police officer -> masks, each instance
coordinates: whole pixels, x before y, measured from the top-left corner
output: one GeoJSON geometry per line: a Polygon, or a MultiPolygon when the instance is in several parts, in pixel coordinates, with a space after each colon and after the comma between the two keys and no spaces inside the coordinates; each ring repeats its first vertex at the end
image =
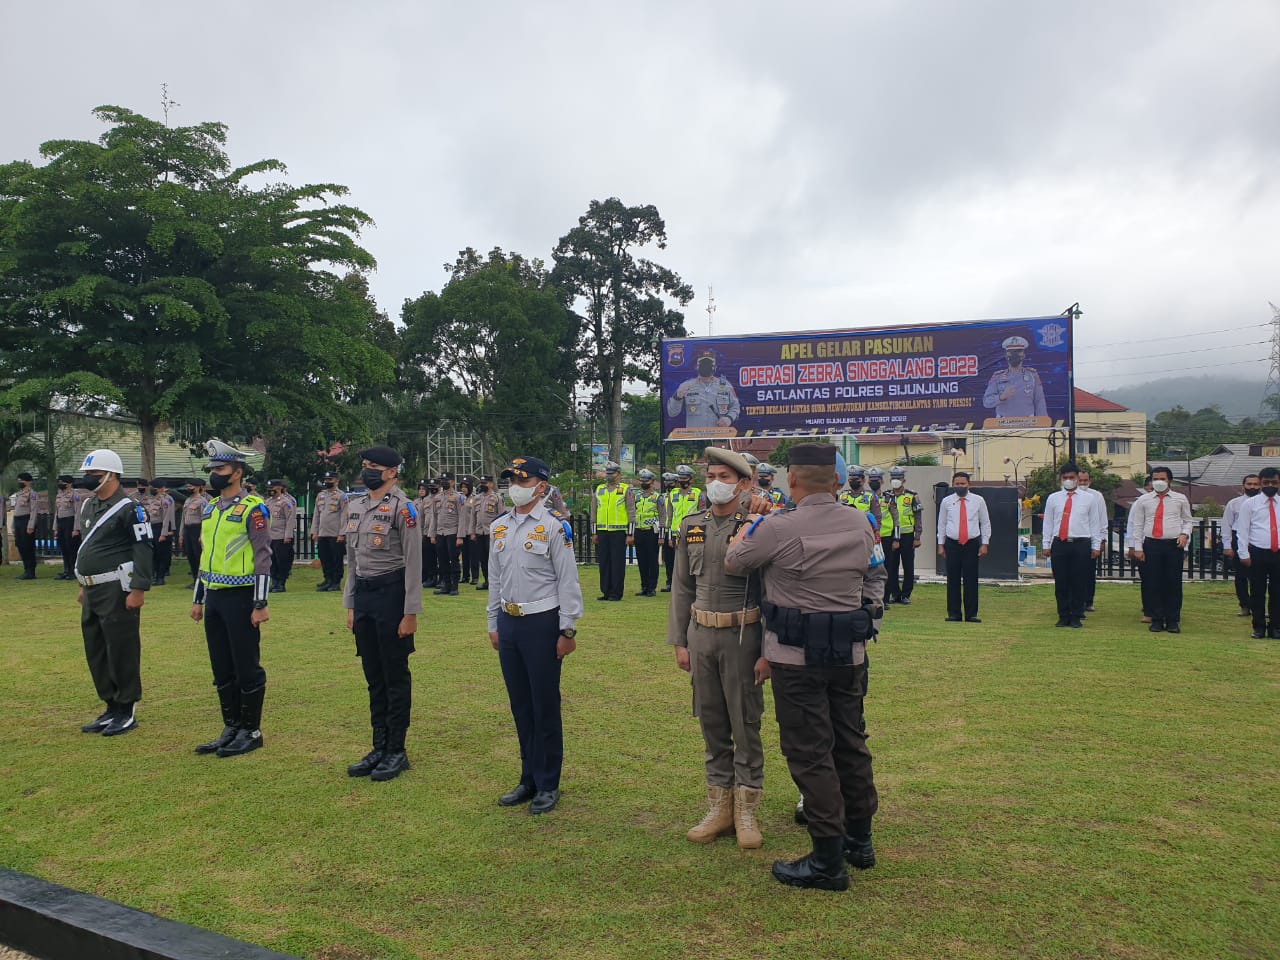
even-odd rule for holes
{"type": "Polygon", "coordinates": [[[687,415],[685,426],[690,428],[731,427],[740,415],[740,402],[733,387],[724,376],[717,375],[715,355],[709,350],[703,352],[697,359],[697,376],[681,383],[673,395],[667,400],[667,414],[674,419],[683,412],[687,415]]]}
{"type": "Polygon", "coordinates": [[[1193,527],[1193,518],[1189,501],[1185,495],[1171,490],[1172,472],[1168,467],[1154,467],[1152,471],[1153,492],[1139,497],[1131,508],[1133,529],[1142,540],[1135,550],[1135,558],[1144,562],[1150,585],[1149,596],[1153,604],[1150,632],[1180,633],[1180,621],[1183,596],[1182,579],[1184,555],[1193,527]]]}
{"type": "Polygon", "coordinates": [[[635,492],[628,484],[621,482],[620,465],[610,460],[604,467],[605,481],[596,487],[590,506],[589,515],[593,544],[597,544],[601,595],[597,600],[608,601],[621,601],[625,587],[627,546],[633,546],[636,520],[635,492]]]}
{"type": "Polygon", "coordinates": [[[978,570],[980,558],[986,556],[991,535],[991,521],[985,500],[979,495],[969,491],[970,475],[962,470],[953,474],[952,491],[941,501],[937,521],[937,555],[944,558],[947,581],[947,622],[957,622],[964,621],[978,623],[978,570]]]}
{"type": "Polygon", "coordinates": [[[565,515],[551,513],[544,505],[550,472],[545,462],[533,457],[516,457],[500,477],[510,481],[508,493],[514,508],[496,519],[490,530],[490,586],[487,609],[489,642],[497,651],[520,744],[521,776],[515,788],[498,799],[499,806],[515,806],[528,802],[531,815],[549,812],[558,804],[563,753],[560,683],[563,660],[576,649],[576,624],[584,609],[572,540],[572,527],[565,515]]]}
{"type": "Polygon", "coordinates": [[[469,477],[464,477],[458,483],[458,491],[464,500],[459,516],[459,558],[461,573],[460,584],[469,584],[473,583],[475,560],[472,553],[470,537],[473,525],[473,507],[474,485],[469,477]]]}
{"type": "Polygon", "coordinates": [[[672,588],[672,581],[674,558],[674,550],[681,521],[689,513],[697,508],[702,496],[702,490],[693,485],[694,472],[688,464],[680,464],[675,471],[675,486],[667,493],[665,514],[666,522],[664,553],[669,551],[670,561],[667,565],[667,581],[662,590],[669,593],[672,588]]]}
{"type": "Polygon", "coordinates": [[[1103,510],[1101,498],[1076,492],[1078,469],[1075,463],[1066,463],[1059,470],[1061,489],[1049,495],[1045,500],[1043,520],[1042,547],[1050,556],[1059,618],[1055,626],[1077,628],[1082,627],[1089,568],[1100,553],[1101,539],[1098,531],[1106,524],[1097,517],[1103,510]]]}
{"type": "Polygon", "coordinates": [[[759,464],[755,469],[756,483],[756,494],[768,500],[774,509],[783,509],[788,506],[789,500],[783,492],[773,487],[774,480],[776,476],[776,468],[765,462],[759,464]]]}
{"type": "Polygon", "coordinates": [[[81,727],[82,732],[116,736],[136,728],[135,705],[141,697],[140,662],[140,611],[151,583],[153,555],[152,530],[142,505],[124,493],[119,481],[123,470],[119,455],[108,449],[97,449],[86,455],[79,469],[86,475],[77,485],[90,493],[83,500],[78,521],[82,536],[72,575],[81,585],[78,600],[81,606],[81,626],[87,663],[99,698],[103,700],[107,708],[100,716],[81,727]]]}
{"type": "Polygon", "coordinates": [[[293,558],[293,540],[296,529],[296,502],[287,492],[287,482],[282,479],[268,480],[270,499],[266,502],[269,511],[272,560],[270,593],[286,592],[286,582],[291,573],[293,558]]]}
{"type": "Polygon", "coordinates": [[[199,580],[195,588],[191,618],[197,623],[203,621],[215,688],[218,695],[224,726],[218,737],[195,748],[197,753],[227,757],[245,754],[261,747],[264,743],[260,727],[267,675],[260,663],[260,626],[269,620],[268,593],[271,564],[270,516],[263,498],[244,490],[247,454],[220,441],[211,439],[206,445],[212,497],[202,520],[199,580]]]}
{"type": "Polygon", "coordinates": [[[434,546],[429,537],[429,530],[433,522],[435,496],[439,491],[438,485],[432,480],[423,479],[418,485],[419,496],[415,500],[415,506],[419,513],[419,526],[422,531],[423,547],[422,552],[423,580],[421,585],[425,588],[433,588],[439,585],[440,581],[437,554],[434,546]]]}
{"type": "Polygon", "coordinates": [[[383,781],[394,779],[409,767],[405,741],[410,722],[412,687],[408,658],[413,653],[418,614],[422,611],[421,541],[418,511],[409,496],[401,490],[396,479],[403,460],[399,453],[386,445],[360,451],[365,495],[350,501],[345,532],[349,570],[343,596],[348,628],[353,632],[367,683],[373,750],[348,768],[348,776],[383,781]]]}
{"type": "Polygon", "coordinates": [[[704,738],[708,810],[702,821],[687,832],[687,840],[707,844],[723,833],[735,831],[740,848],[753,850],[763,844],[757,817],[762,795],[764,757],[760,731],[763,702],[763,684],[769,665],[761,658],[759,579],[726,573],[724,558],[730,539],[748,521],[748,515],[739,509],[738,498],[750,488],[751,468],[740,454],[714,447],[706,448],[708,510],[688,514],[680,524],[666,642],[674,646],[677,666],[691,674],[694,708],[704,738]]]}
{"type": "Polygon", "coordinates": [[[470,537],[473,555],[484,580],[477,585],[477,591],[489,590],[489,531],[493,522],[503,511],[502,497],[494,489],[494,482],[492,476],[484,475],[479,478],[477,490],[472,499],[472,523],[470,537]]]}
{"type": "Polygon", "coordinates": [[[1261,495],[1248,499],[1240,510],[1235,523],[1239,562],[1250,570],[1251,613],[1254,639],[1280,639],[1280,529],[1277,497],[1280,493],[1280,469],[1268,465],[1258,472],[1261,495]]]}
{"type": "Polygon", "coordinates": [[[172,557],[173,539],[176,534],[176,513],[174,500],[168,493],[168,480],[164,478],[154,478],[148,490],[148,495],[143,501],[152,527],[155,549],[153,586],[164,586],[171,567],[172,557]]]}
{"type": "MultiPolygon", "coordinates": [[[[1097,536],[1102,543],[1109,539],[1110,531],[1108,516],[1108,507],[1104,496],[1101,491],[1091,488],[1091,476],[1088,470],[1081,468],[1077,476],[1077,492],[1096,497],[1101,501],[1101,509],[1095,514],[1100,524],[1097,536]]],[[[1097,561],[1087,566],[1087,582],[1085,588],[1085,613],[1093,612],[1096,594],[1097,576],[1097,561]]]]}
{"type": "Polygon", "coordinates": [[[862,516],[841,506],[834,497],[836,450],[832,445],[807,443],[790,448],[788,480],[797,509],[770,515],[743,528],[728,548],[725,569],[740,576],[762,570],[766,595],[761,605],[765,620],[762,652],[771,675],[782,750],[802,795],[814,850],[796,861],[775,861],[772,875],[782,883],[840,891],[848,888],[846,862],[861,869],[875,865],[870,823],[878,804],[863,720],[866,663],[865,645],[874,633],[874,621],[882,610],[883,580],[874,564],[875,532],[862,516]]]}
{"type": "Polygon", "coordinates": [[[458,585],[460,577],[459,551],[462,544],[461,532],[462,514],[465,503],[465,497],[453,489],[453,474],[445,472],[436,480],[441,490],[434,498],[432,520],[428,533],[436,550],[441,582],[434,592],[438,595],[459,595],[458,585]]]}
{"type": "Polygon", "coordinates": [[[64,571],[54,577],[58,580],[75,580],[74,566],[81,535],[79,512],[84,498],[81,490],[73,488],[74,479],[69,475],[59,475],[58,480],[58,491],[55,503],[55,512],[57,539],[63,560],[64,571]]]}
{"type": "Polygon", "coordinates": [[[19,486],[14,504],[13,517],[14,543],[19,553],[24,571],[16,580],[35,580],[37,563],[35,533],[38,516],[38,495],[34,489],[32,475],[25,471],[17,475],[19,486]]]}
{"type": "MultiPolygon", "coordinates": [[[[1241,511],[1249,499],[1261,494],[1261,482],[1257,474],[1249,473],[1242,480],[1242,493],[1228,502],[1224,509],[1220,528],[1221,532],[1220,536],[1224,544],[1223,554],[1234,567],[1235,589],[1241,617],[1252,617],[1252,612],[1249,585],[1249,570],[1237,560],[1239,541],[1235,531],[1235,524],[1241,511]]],[[[4,526],[0,516],[0,527],[4,526]]]]}
{"type": "Polygon", "coordinates": [[[646,467],[636,475],[641,489],[635,496],[635,528],[634,537],[636,560],[642,588],[635,595],[656,597],[659,565],[659,539],[665,524],[665,504],[663,495],[656,489],[656,475],[646,467]]]}
{"type": "Polygon", "coordinates": [[[183,506],[179,548],[185,551],[193,581],[188,585],[188,589],[193,589],[198,579],[201,555],[201,547],[200,540],[203,517],[210,499],[205,492],[205,481],[199,478],[192,478],[187,481],[191,491],[183,506]]]}
{"type": "Polygon", "coordinates": [[[314,589],[318,592],[340,591],[342,587],[345,547],[344,529],[348,502],[348,495],[338,488],[337,477],[331,472],[326,472],[321,479],[321,488],[316,497],[311,523],[311,540],[316,545],[323,572],[323,581],[314,589]]]}
{"type": "Polygon", "coordinates": [[[896,465],[890,472],[890,490],[884,501],[888,509],[887,516],[882,515],[881,536],[883,541],[893,540],[891,544],[885,543],[888,571],[888,581],[885,603],[909,604],[914,585],[914,563],[915,551],[920,545],[922,504],[917,493],[905,486],[905,469],[896,465]],[[899,580],[899,567],[901,567],[901,580],[899,580]]]}
{"type": "Polygon", "coordinates": [[[1022,336],[1010,336],[1000,344],[1006,353],[1007,367],[993,373],[984,393],[983,403],[986,408],[995,408],[995,417],[1047,417],[1047,411],[1043,385],[1037,372],[1032,368],[1024,367],[1023,363],[1029,342],[1022,336]]]}
{"type": "Polygon", "coordinates": [[[847,469],[848,489],[840,494],[838,498],[841,503],[855,508],[872,518],[878,533],[881,525],[881,502],[877,494],[866,488],[867,472],[861,465],[853,465],[847,469]]]}
{"type": "Polygon", "coordinates": [[[554,511],[567,517],[569,516],[569,510],[558,487],[554,486],[550,486],[547,494],[544,498],[544,505],[550,510],[554,511]]]}

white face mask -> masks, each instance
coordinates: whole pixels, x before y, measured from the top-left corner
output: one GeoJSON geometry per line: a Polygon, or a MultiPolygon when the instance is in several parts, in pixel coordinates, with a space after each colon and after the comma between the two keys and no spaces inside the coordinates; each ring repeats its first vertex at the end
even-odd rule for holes
{"type": "Polygon", "coordinates": [[[514,506],[519,507],[526,506],[536,498],[537,489],[537,485],[529,487],[521,486],[512,483],[508,489],[507,494],[514,506]]]}
{"type": "Polygon", "coordinates": [[[708,499],[712,504],[723,505],[733,500],[736,494],[737,485],[718,481],[708,481],[706,488],[706,492],[708,499]]]}
{"type": "Polygon", "coordinates": [[[1061,484],[1063,490],[1069,492],[1075,490],[1078,482],[1074,479],[1064,479],[1061,484]]]}
{"type": "Polygon", "coordinates": [[[903,485],[903,481],[900,479],[891,479],[890,485],[892,489],[900,489],[903,485]]]}
{"type": "Polygon", "coordinates": [[[1169,482],[1162,480],[1156,480],[1151,483],[1153,488],[1156,493],[1163,493],[1169,489],[1169,482]]]}

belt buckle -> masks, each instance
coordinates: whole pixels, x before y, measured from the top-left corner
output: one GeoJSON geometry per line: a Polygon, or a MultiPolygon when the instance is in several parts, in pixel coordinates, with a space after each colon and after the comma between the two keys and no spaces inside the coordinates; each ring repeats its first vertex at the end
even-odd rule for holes
{"type": "Polygon", "coordinates": [[[504,610],[509,616],[518,617],[522,615],[520,604],[512,602],[504,603],[504,610]]]}

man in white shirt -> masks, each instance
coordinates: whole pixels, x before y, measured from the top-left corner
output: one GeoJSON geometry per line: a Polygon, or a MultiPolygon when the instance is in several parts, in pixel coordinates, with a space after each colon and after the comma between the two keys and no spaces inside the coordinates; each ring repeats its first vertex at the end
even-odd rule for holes
{"type": "Polygon", "coordinates": [[[978,624],[978,574],[979,558],[987,555],[991,534],[991,524],[988,509],[982,496],[969,492],[970,474],[962,471],[954,473],[951,493],[942,500],[937,521],[938,556],[944,557],[947,580],[947,622],[960,622],[963,590],[963,620],[978,624]]]}
{"type": "MultiPolygon", "coordinates": [[[[1136,514],[1131,505],[1129,510],[1124,543],[1127,555],[1138,575],[1140,584],[1142,613],[1142,623],[1152,623],[1150,589],[1146,573],[1147,568],[1144,560],[1138,560],[1137,553],[1141,545],[1141,531],[1135,528],[1136,514]]],[[[1145,481],[1141,496],[1152,492],[1150,474],[1145,481]]]]}
{"type": "Polygon", "coordinates": [[[1249,569],[1252,611],[1253,639],[1262,639],[1268,635],[1268,611],[1270,615],[1270,638],[1280,640],[1280,529],[1278,525],[1280,510],[1277,501],[1280,490],[1280,469],[1268,466],[1258,472],[1262,496],[1250,498],[1240,510],[1235,525],[1240,563],[1249,569]]]}
{"type": "Polygon", "coordinates": [[[1136,538],[1134,556],[1145,564],[1152,622],[1149,628],[1151,632],[1179,633],[1182,598],[1182,573],[1184,554],[1194,523],[1189,502],[1183,494],[1171,491],[1172,473],[1167,467],[1155,467],[1151,472],[1153,492],[1140,497],[1131,508],[1130,524],[1136,538]]]}
{"type": "Polygon", "coordinates": [[[1235,527],[1240,511],[1249,498],[1258,496],[1261,492],[1261,483],[1257,474],[1247,474],[1242,481],[1242,494],[1228,502],[1224,509],[1219,536],[1224,545],[1223,554],[1234,569],[1234,579],[1237,598],[1240,608],[1239,616],[1252,616],[1249,583],[1249,570],[1236,559],[1239,548],[1235,532],[1235,527]]]}
{"type": "Polygon", "coordinates": [[[1057,627],[1082,628],[1089,568],[1101,553],[1101,537],[1099,533],[1105,523],[1098,515],[1103,509],[1101,499],[1090,493],[1081,495],[1077,490],[1078,467],[1069,461],[1060,468],[1061,489],[1049,495],[1045,502],[1042,547],[1049,555],[1054,578],[1058,612],[1057,627]]]}
{"type": "MultiPolygon", "coordinates": [[[[1102,503],[1100,514],[1102,525],[1098,533],[1102,542],[1106,542],[1109,535],[1109,512],[1104,495],[1091,487],[1091,475],[1087,469],[1079,469],[1077,479],[1078,484],[1077,491],[1085,492],[1100,499],[1102,503]]],[[[1084,609],[1086,613],[1093,612],[1097,580],[1097,561],[1089,565],[1084,609]]]]}

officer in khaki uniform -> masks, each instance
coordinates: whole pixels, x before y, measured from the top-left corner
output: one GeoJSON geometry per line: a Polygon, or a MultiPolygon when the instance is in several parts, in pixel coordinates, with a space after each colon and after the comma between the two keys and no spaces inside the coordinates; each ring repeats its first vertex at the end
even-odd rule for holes
{"type": "Polygon", "coordinates": [[[168,492],[168,480],[164,478],[155,478],[151,483],[148,494],[142,502],[147,511],[152,527],[155,549],[153,586],[164,586],[171,567],[174,538],[177,532],[175,502],[168,492]]]}
{"type": "Polygon", "coordinates": [[[270,515],[270,528],[272,556],[270,593],[286,592],[286,582],[291,573],[293,558],[293,540],[296,528],[296,501],[288,494],[286,481],[282,479],[272,479],[267,483],[270,494],[267,504],[270,515]]]}
{"type": "Polygon", "coordinates": [[[24,571],[16,580],[36,580],[37,559],[35,533],[39,510],[38,505],[39,497],[33,486],[33,476],[27,472],[21,472],[17,477],[19,488],[15,496],[13,515],[13,533],[15,546],[19,553],[24,571]]]}
{"type": "Polygon", "coordinates": [[[805,443],[789,449],[788,484],[797,506],[794,511],[771,514],[742,528],[727,550],[725,569],[741,577],[760,570],[764,583],[762,652],[771,676],[782,751],[802,796],[813,845],[812,853],[795,861],[775,861],[774,878],[789,885],[844,891],[848,886],[846,863],[862,869],[875,865],[870,823],[878,804],[863,720],[863,699],[866,686],[866,643],[875,633],[874,621],[882,614],[883,574],[875,562],[875,531],[859,512],[845,509],[834,497],[836,448],[827,444],[805,443]]]}
{"type": "Polygon", "coordinates": [[[54,577],[58,580],[75,580],[74,567],[81,535],[79,516],[83,495],[81,491],[73,488],[74,479],[69,475],[60,475],[58,479],[58,491],[55,503],[55,514],[57,538],[63,559],[64,571],[54,577]]]}
{"type": "Polygon", "coordinates": [[[423,572],[422,587],[433,588],[439,585],[440,581],[437,553],[428,533],[433,525],[434,507],[434,499],[439,490],[435,482],[424,479],[418,485],[418,497],[413,501],[419,513],[419,526],[422,532],[422,566],[423,572]]]}
{"type": "Polygon", "coordinates": [[[204,491],[205,485],[204,479],[192,478],[187,481],[190,492],[183,506],[179,545],[185,552],[191,573],[192,583],[188,585],[188,589],[193,589],[198,578],[201,555],[201,523],[210,498],[204,491]]]}
{"type": "Polygon", "coordinates": [[[348,500],[347,494],[338,488],[336,475],[326,471],[321,480],[321,488],[316,497],[311,524],[310,538],[316,545],[323,572],[322,582],[315,588],[317,592],[341,591],[342,587],[345,545],[344,530],[348,500]]]}
{"type": "Polygon", "coordinates": [[[472,544],[472,556],[484,578],[476,587],[477,591],[489,590],[489,552],[490,538],[489,531],[494,521],[504,511],[502,497],[495,491],[493,477],[485,475],[479,478],[477,490],[470,500],[470,517],[471,523],[469,539],[472,544]]]}
{"type": "Polygon", "coordinates": [[[422,611],[421,535],[417,507],[396,481],[403,459],[392,447],[376,446],[361,451],[362,481],[367,493],[350,501],[345,532],[349,571],[343,594],[348,629],[352,631],[367,683],[373,750],[348,768],[348,776],[383,781],[394,779],[410,767],[405,743],[411,715],[412,681],[407,658],[413,653],[418,614],[422,611]]]}
{"type": "Polygon", "coordinates": [[[460,574],[460,549],[462,544],[461,527],[466,498],[453,489],[453,474],[444,472],[437,481],[441,491],[434,497],[432,515],[428,532],[436,552],[441,581],[434,593],[438,595],[458,595],[460,574]]]}
{"type": "Polygon", "coordinates": [[[764,756],[760,731],[767,663],[762,660],[758,578],[738,576],[726,572],[724,560],[731,539],[749,519],[736,502],[743,491],[750,488],[751,468],[741,455],[718,447],[706,448],[708,510],[687,514],[679,526],[666,641],[675,647],[676,664],[691,675],[694,705],[704,739],[708,810],[702,821],[687,832],[689,841],[707,844],[726,832],[736,831],[738,845],[744,849],[757,848],[763,843],[756,815],[762,798],[764,756]]]}

